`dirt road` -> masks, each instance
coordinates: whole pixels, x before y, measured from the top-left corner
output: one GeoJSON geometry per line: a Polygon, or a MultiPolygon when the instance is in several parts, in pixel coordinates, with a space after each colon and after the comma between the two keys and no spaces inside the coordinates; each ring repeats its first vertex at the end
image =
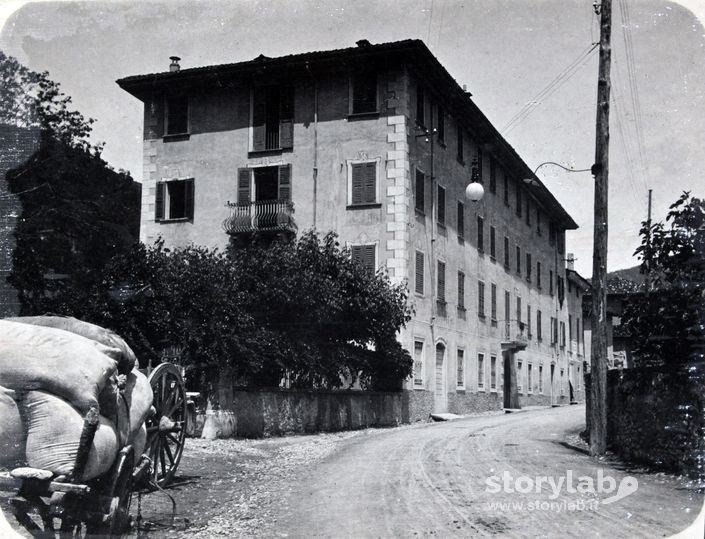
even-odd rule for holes
{"type": "Polygon", "coordinates": [[[307,473],[277,508],[275,532],[282,537],[407,537],[431,535],[460,537],[498,535],[507,537],[664,537],[680,531],[693,521],[702,504],[702,496],[682,488],[675,478],[659,474],[619,470],[608,462],[600,462],[561,444],[567,432],[576,431],[583,425],[584,406],[574,406],[513,414],[486,416],[389,431],[373,437],[354,437],[307,473]],[[628,495],[609,504],[608,498],[617,494],[623,479],[622,493],[628,495]],[[634,493],[634,483],[628,476],[634,477],[639,484],[634,493]]]}

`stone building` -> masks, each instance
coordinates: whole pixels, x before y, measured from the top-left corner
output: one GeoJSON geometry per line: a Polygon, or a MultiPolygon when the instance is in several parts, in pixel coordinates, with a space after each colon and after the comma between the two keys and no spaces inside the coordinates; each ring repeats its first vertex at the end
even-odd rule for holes
{"type": "Polygon", "coordinates": [[[578,228],[570,216],[422,42],[411,40],[374,45],[363,39],[351,48],[270,58],[263,56],[239,63],[182,69],[174,56],[168,72],[122,78],[116,83],[144,103],[144,169],[140,239],[148,243],[161,236],[168,245],[198,244],[223,248],[233,239],[257,230],[294,231],[314,227],[321,232],[335,230],[353,254],[372,268],[384,267],[395,282],[407,282],[416,315],[398,337],[414,358],[414,375],[406,384],[411,419],[427,417],[431,411],[471,412],[524,404],[568,403],[570,371],[579,362],[564,334],[571,316],[565,294],[565,230],[578,228]],[[463,195],[473,173],[484,186],[484,199],[474,204],[463,195]]]}
{"type": "Polygon", "coordinates": [[[19,195],[12,193],[9,188],[6,178],[7,172],[23,164],[38,149],[40,136],[38,128],[28,128],[0,123],[0,317],[15,316],[19,314],[20,308],[17,291],[10,284],[7,280],[13,269],[13,254],[16,244],[14,233],[17,221],[22,211],[22,207],[19,195]]]}

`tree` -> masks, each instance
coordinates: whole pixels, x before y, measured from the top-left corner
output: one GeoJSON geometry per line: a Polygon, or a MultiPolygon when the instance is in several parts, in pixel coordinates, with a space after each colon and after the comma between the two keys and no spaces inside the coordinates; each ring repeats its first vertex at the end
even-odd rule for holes
{"type": "Polygon", "coordinates": [[[100,147],[91,145],[87,140],[95,120],[85,117],[77,111],[70,109],[72,98],[61,92],[59,84],[51,80],[48,72],[35,72],[22,65],[14,58],[6,55],[0,50],[0,122],[21,127],[38,127],[42,129],[44,136],[56,140],[73,147],[78,147],[99,153],[100,147]]]}
{"type": "Polygon", "coordinates": [[[643,223],[640,233],[642,241],[635,253],[642,259],[641,270],[649,277],[650,287],[644,293],[632,296],[626,306],[623,321],[626,330],[632,336],[635,352],[635,363],[640,366],[666,365],[675,367],[698,358],[703,359],[705,350],[705,201],[684,192],[678,200],[670,206],[665,223],[659,222],[649,226],[648,222],[643,223]]]}
{"type": "Polygon", "coordinates": [[[22,207],[15,231],[16,247],[13,253],[13,269],[8,281],[18,290],[23,314],[40,314],[54,309],[57,297],[85,294],[90,289],[92,280],[112,257],[129,249],[138,238],[139,230],[140,186],[125,172],[115,172],[100,156],[100,146],[93,146],[88,140],[93,120],[70,108],[71,98],[62,93],[58,84],[50,80],[47,72],[35,73],[0,51],[0,121],[17,127],[37,127],[40,131],[39,149],[23,164],[5,175],[9,190],[18,196],[22,207]]]}
{"type": "Polygon", "coordinates": [[[279,242],[269,245],[253,245],[227,254],[202,247],[167,249],[161,240],[152,246],[137,245],[130,252],[115,257],[86,292],[69,287],[56,292],[46,304],[55,312],[72,315],[115,330],[131,343],[143,365],[160,363],[166,355],[178,355],[178,361],[187,368],[187,380],[193,390],[214,390],[221,375],[227,375],[241,386],[278,387],[285,378],[293,388],[334,389],[359,383],[364,389],[399,390],[403,379],[411,374],[411,358],[398,342],[395,334],[410,318],[404,286],[392,285],[383,272],[372,274],[350,259],[349,253],[340,247],[333,232],[323,237],[308,231],[296,242],[279,242]]]}

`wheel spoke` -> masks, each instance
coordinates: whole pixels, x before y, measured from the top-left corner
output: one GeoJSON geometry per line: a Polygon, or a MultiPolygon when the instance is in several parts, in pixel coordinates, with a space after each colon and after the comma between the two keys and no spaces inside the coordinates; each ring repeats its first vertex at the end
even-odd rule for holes
{"type": "Polygon", "coordinates": [[[173,467],[175,460],[170,448],[168,442],[165,441],[164,447],[168,458],[169,458],[170,463],[170,467],[173,467]]]}

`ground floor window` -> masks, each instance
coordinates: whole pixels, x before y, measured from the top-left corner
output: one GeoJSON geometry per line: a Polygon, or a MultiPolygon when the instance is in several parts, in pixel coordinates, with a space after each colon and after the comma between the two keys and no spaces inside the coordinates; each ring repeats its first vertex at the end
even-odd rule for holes
{"type": "Polygon", "coordinates": [[[414,387],[424,387],[424,379],[423,372],[424,366],[423,357],[424,345],[423,341],[415,341],[414,346],[414,387]]]}

